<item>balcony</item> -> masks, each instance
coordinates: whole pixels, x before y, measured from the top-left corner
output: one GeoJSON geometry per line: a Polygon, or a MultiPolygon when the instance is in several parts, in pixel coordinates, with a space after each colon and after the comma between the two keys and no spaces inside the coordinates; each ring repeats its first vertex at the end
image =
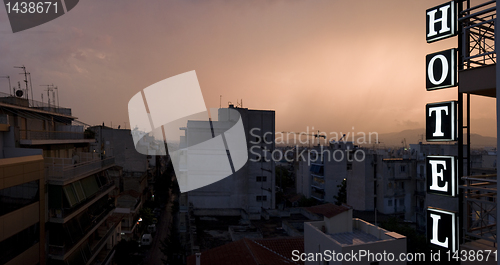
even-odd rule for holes
{"type": "Polygon", "coordinates": [[[325,185],[324,181],[322,182],[317,181],[313,179],[312,182],[311,186],[312,185],[315,188],[324,190],[325,189],[325,185]]]}
{"type": "Polygon", "coordinates": [[[57,242],[49,242],[49,256],[54,259],[59,260],[65,260],[81,246],[85,244],[94,251],[100,247],[105,240],[111,234],[115,227],[113,226],[108,231],[105,236],[95,242],[89,242],[89,237],[98,229],[105,226],[106,219],[113,213],[114,206],[106,205],[101,208],[93,212],[93,215],[84,214],[86,218],[77,218],[71,221],[71,224],[66,224],[64,229],[61,226],[59,233],[54,232],[54,236],[59,238],[53,240],[57,242]]]}
{"type": "Polygon", "coordinates": [[[54,144],[77,143],[91,143],[95,142],[95,136],[87,133],[83,132],[83,127],[79,126],[64,126],[65,130],[52,131],[30,130],[19,130],[19,137],[21,145],[33,145],[54,144]]]}
{"type": "Polygon", "coordinates": [[[45,158],[46,175],[48,179],[50,184],[58,184],[63,185],[82,178],[91,174],[93,174],[106,169],[114,165],[115,163],[115,158],[113,157],[106,158],[101,160],[101,158],[89,156],[93,153],[86,153],[89,154],[86,159],[80,155],[80,161],[76,161],[71,158],[50,158],[52,157],[45,158]]]}
{"type": "Polygon", "coordinates": [[[99,188],[99,190],[94,194],[88,197],[83,201],[79,204],[71,208],[62,208],[58,209],[58,208],[49,209],[50,222],[57,223],[63,223],[67,222],[74,217],[84,211],[89,207],[95,203],[100,200],[107,194],[108,194],[115,188],[114,181],[112,181],[99,188]]]}
{"type": "Polygon", "coordinates": [[[325,194],[323,193],[317,192],[313,190],[312,192],[311,190],[311,197],[312,197],[318,200],[323,201],[324,199],[325,194]]]}

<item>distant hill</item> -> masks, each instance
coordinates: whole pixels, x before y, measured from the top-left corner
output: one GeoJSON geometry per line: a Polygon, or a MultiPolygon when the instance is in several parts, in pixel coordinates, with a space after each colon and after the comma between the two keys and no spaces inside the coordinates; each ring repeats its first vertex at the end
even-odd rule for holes
{"type": "MultiPolygon", "coordinates": [[[[404,130],[404,131],[392,133],[380,134],[379,135],[380,146],[393,147],[402,147],[403,145],[402,141],[406,138],[406,144],[417,144],[420,140],[424,138],[423,143],[430,143],[425,141],[425,128],[420,129],[404,130]]],[[[497,141],[496,137],[492,137],[484,136],[477,134],[471,134],[471,143],[472,148],[481,148],[490,146],[491,147],[496,147],[497,141]]]]}

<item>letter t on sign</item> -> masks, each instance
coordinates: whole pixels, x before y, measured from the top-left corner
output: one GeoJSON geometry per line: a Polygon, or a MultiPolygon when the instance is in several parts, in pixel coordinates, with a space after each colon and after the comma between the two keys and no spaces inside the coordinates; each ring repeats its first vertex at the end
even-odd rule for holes
{"type": "Polygon", "coordinates": [[[451,101],[449,102],[432,103],[426,105],[426,141],[456,141],[457,139],[456,121],[457,113],[457,101],[451,101]]]}

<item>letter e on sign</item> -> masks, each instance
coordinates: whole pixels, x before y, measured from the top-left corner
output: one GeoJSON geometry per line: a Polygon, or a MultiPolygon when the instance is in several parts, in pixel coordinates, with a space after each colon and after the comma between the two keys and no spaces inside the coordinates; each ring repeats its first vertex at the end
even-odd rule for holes
{"type": "Polygon", "coordinates": [[[441,51],[436,53],[430,54],[426,56],[426,86],[427,90],[433,90],[442,88],[453,87],[457,85],[457,81],[456,80],[457,76],[456,55],[457,54],[456,49],[448,49],[450,50],[441,51]]]}
{"type": "Polygon", "coordinates": [[[456,160],[454,156],[427,156],[426,161],[426,168],[427,192],[432,194],[445,195],[455,197],[457,194],[457,165],[456,160]]]}
{"type": "Polygon", "coordinates": [[[454,0],[450,2],[446,3],[426,10],[426,39],[427,43],[447,38],[456,35],[457,31],[457,6],[454,0]]]}

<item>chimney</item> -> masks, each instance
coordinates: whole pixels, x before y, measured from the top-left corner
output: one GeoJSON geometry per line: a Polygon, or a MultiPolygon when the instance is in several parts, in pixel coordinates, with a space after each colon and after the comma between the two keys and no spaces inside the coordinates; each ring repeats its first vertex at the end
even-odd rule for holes
{"type": "Polygon", "coordinates": [[[201,265],[201,253],[196,253],[196,265],[201,265]]]}

